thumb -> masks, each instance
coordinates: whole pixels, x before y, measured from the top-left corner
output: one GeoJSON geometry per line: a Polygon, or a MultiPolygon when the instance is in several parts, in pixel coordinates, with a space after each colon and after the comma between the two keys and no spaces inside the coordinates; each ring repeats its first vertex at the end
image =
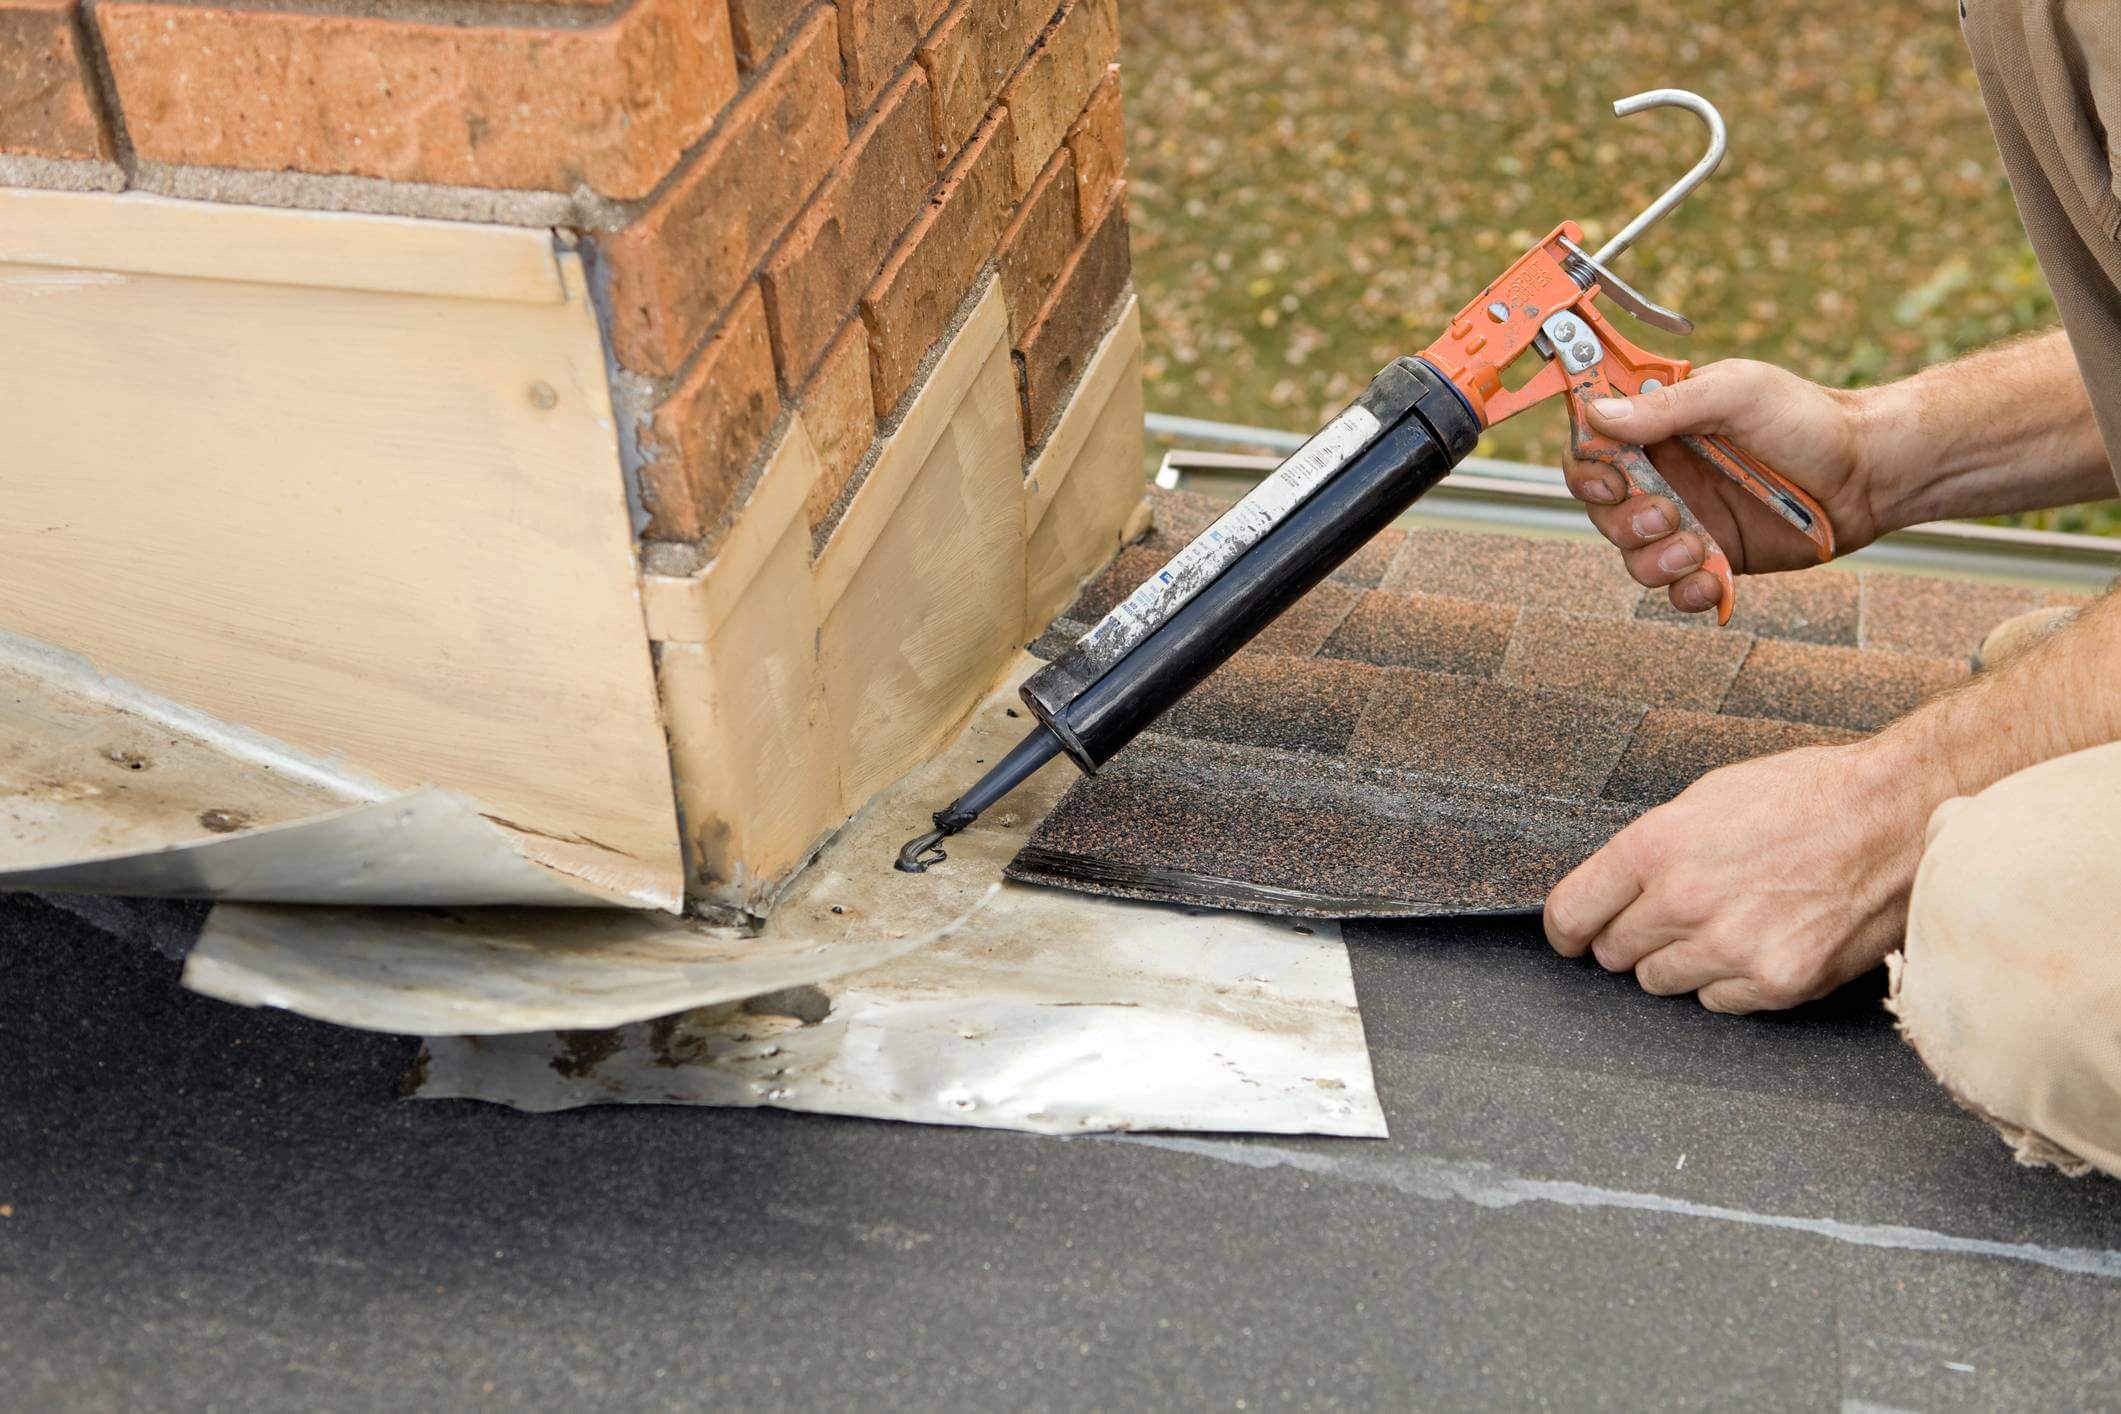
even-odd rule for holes
{"type": "Polygon", "coordinates": [[[1697,377],[1633,397],[1599,399],[1588,404],[1586,411],[1592,427],[1602,434],[1639,445],[1648,445],[1686,434],[1732,433],[1732,419],[1755,399],[1742,377],[1697,377]]]}

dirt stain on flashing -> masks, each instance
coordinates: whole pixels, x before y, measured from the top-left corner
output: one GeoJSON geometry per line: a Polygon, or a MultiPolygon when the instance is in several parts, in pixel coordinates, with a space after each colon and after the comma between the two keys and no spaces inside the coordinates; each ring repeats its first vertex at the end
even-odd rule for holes
{"type": "Polygon", "coordinates": [[[557,1032],[560,1051],[549,1063],[553,1070],[564,1077],[575,1079],[587,1078],[595,1072],[596,1067],[616,1053],[622,1044],[622,1032],[616,1029],[557,1032]]]}
{"type": "Polygon", "coordinates": [[[790,1018],[805,1026],[818,1025],[829,1016],[833,1008],[831,997],[816,985],[804,984],[753,997],[742,1004],[742,1011],[751,1015],[790,1018]]]}
{"type": "Polygon", "coordinates": [[[430,1052],[424,1044],[416,1055],[409,1070],[401,1080],[398,1093],[401,1098],[414,1098],[427,1082],[431,1060],[430,1052]]]}

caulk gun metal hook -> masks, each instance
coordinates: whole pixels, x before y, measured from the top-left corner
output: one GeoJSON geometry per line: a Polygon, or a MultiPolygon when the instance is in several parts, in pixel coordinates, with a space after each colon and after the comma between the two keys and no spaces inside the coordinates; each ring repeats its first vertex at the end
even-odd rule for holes
{"type": "Polygon", "coordinates": [[[1649,90],[1613,103],[1614,114],[1623,117],[1652,108],[1677,107],[1686,109],[1702,119],[1709,129],[1709,145],[1703,157],[1684,175],[1607,242],[1591,258],[1600,266],[1609,265],[1651,226],[1664,217],[1717,169],[1727,149],[1726,127],[1717,109],[1707,100],[1690,91],[1673,88],[1649,90]]]}

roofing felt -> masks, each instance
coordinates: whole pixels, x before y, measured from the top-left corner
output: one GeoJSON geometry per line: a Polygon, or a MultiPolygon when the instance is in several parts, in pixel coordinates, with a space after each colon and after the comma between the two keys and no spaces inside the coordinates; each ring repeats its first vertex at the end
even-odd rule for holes
{"type": "Polygon", "coordinates": [[[685,1402],[771,1410],[1489,1407],[2091,1409],[2114,1403],[2121,1287],[2121,1183],[2030,1170],[1937,1086],[1863,984],[1806,1008],[1735,1022],[1553,952],[1526,921],[1353,924],[1347,939],[1391,1139],[1143,1135],[1094,1141],[769,1111],[617,1105],[532,1117],[497,1105],[395,1098],[417,1042],[325,1025],[276,1008],[231,1007],[180,988],[176,963],[19,895],[0,899],[0,1231],[0,1409],[548,1407],[643,1407],[685,1402]]]}
{"type": "MultiPolygon", "coordinates": [[[[1632,585],[1611,549],[1594,542],[1428,528],[1396,529],[1319,587],[1092,778],[1078,780],[1009,868],[1010,877],[1094,892],[1320,916],[1431,916],[1538,908],[1552,884],[1634,817],[1721,765],[1782,750],[1854,740],[1967,678],[1972,650],[2000,618],[2057,598],[2032,589],[1831,568],[1742,579],[1732,626],[1674,615],[1662,594],[1632,585]]],[[[1033,649],[1051,657],[1215,516],[1216,504],[1196,495],[1160,493],[1158,530],[1120,556],[1033,649]]]]}

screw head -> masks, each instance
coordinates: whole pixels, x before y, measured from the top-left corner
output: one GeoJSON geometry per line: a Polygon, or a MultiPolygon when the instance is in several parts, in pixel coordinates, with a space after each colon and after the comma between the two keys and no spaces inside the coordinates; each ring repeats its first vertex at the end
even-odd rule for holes
{"type": "Polygon", "coordinates": [[[1488,306],[1487,311],[1490,318],[1498,323],[1508,322],[1509,314],[1509,309],[1507,305],[1498,301],[1488,306]]]}
{"type": "Polygon", "coordinates": [[[532,383],[528,391],[529,399],[533,406],[541,410],[549,410],[557,404],[556,390],[547,382],[540,380],[532,383]]]}
{"type": "Polygon", "coordinates": [[[1597,349],[1592,343],[1584,342],[1576,345],[1572,351],[1578,362],[1589,363],[1597,357],[1597,349]]]}
{"type": "Polygon", "coordinates": [[[1555,333],[1559,340],[1566,343],[1575,339],[1578,331],[1576,324],[1572,321],[1564,321],[1556,326],[1555,333]]]}
{"type": "Polygon", "coordinates": [[[1640,385],[1640,390],[1645,393],[1655,391],[1663,387],[1661,380],[1651,377],[1643,379],[1640,385]]]}

